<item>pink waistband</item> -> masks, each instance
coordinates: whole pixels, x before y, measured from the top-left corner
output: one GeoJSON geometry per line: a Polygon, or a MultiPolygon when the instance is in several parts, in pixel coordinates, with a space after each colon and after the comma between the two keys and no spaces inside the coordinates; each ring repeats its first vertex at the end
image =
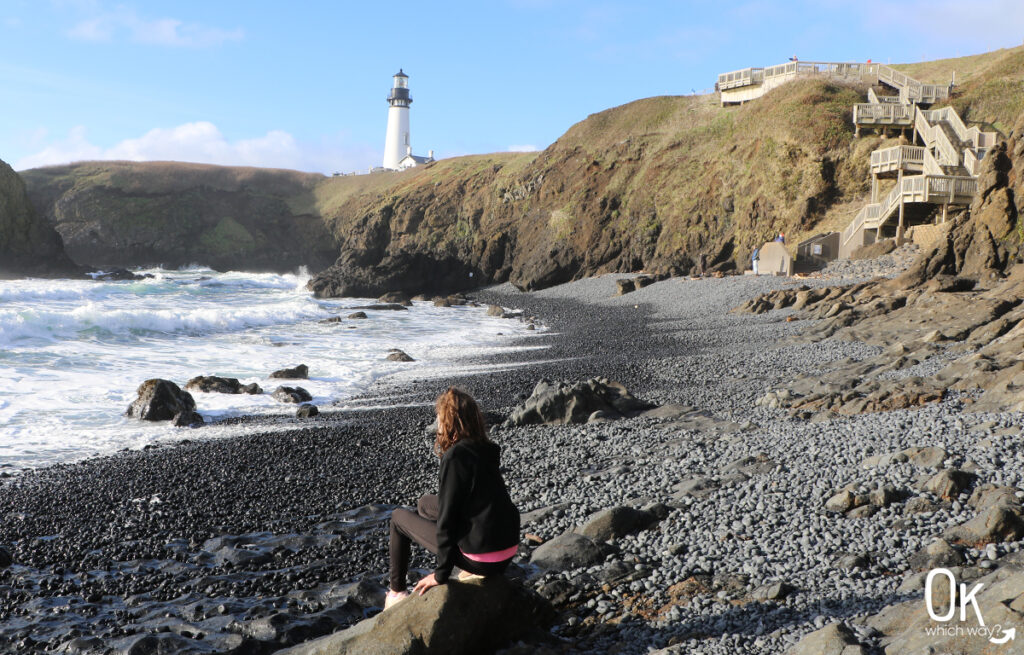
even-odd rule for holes
{"type": "Polygon", "coordinates": [[[486,563],[495,563],[504,561],[512,558],[517,554],[518,546],[513,546],[504,550],[478,554],[462,553],[467,559],[477,562],[486,563]]]}

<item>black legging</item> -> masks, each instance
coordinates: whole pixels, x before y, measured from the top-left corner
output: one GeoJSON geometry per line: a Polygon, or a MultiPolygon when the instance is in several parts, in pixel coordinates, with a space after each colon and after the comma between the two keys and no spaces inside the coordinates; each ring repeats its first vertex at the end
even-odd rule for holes
{"type": "MultiPolygon", "coordinates": [[[[418,498],[416,511],[404,508],[396,508],[391,514],[389,551],[390,559],[390,588],[394,591],[404,591],[406,587],[412,540],[436,555],[438,551],[437,534],[437,520],[439,513],[438,496],[429,493],[418,498]]],[[[503,573],[510,563],[511,559],[496,563],[476,562],[465,558],[456,546],[456,567],[471,573],[485,576],[503,573]]]]}

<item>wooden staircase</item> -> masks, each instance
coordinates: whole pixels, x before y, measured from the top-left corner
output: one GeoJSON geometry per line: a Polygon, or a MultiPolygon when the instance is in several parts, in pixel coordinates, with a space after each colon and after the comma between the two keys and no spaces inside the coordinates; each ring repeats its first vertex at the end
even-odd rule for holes
{"type": "Polygon", "coordinates": [[[872,197],[840,235],[839,258],[846,258],[857,248],[881,238],[893,237],[901,242],[908,227],[926,222],[945,223],[949,207],[969,205],[977,192],[980,163],[996,141],[997,134],[966,126],[953,108],[927,109],[931,105],[949,98],[952,85],[925,84],[884,64],[871,63],[791,62],[765,68],[750,68],[719,74],[716,86],[722,105],[739,104],[760,97],[769,90],[799,77],[818,76],[869,84],[868,102],[855,104],[853,108],[854,135],[859,136],[862,129],[913,131],[913,144],[882,148],[871,153],[872,197]],[[884,199],[879,199],[879,179],[896,177],[896,183],[884,199]]]}

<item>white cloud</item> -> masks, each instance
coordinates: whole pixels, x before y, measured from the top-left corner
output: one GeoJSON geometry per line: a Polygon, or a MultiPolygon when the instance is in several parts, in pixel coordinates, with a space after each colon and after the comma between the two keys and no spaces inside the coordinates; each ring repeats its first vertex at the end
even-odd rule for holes
{"type": "Polygon", "coordinates": [[[107,149],[90,143],[83,126],[74,127],[65,139],[52,143],[38,152],[18,160],[13,167],[17,170],[89,160],[182,161],[223,165],[283,168],[329,173],[358,171],[377,164],[380,154],[369,146],[345,143],[340,136],[328,137],[317,143],[300,143],[288,131],[272,130],[259,137],[229,141],[213,123],[200,121],[169,128],[155,128],[138,137],[124,140],[107,149]]]}
{"type": "Polygon", "coordinates": [[[509,152],[534,152],[540,150],[536,145],[526,144],[523,145],[511,145],[507,148],[509,152]]]}
{"type": "Polygon", "coordinates": [[[244,36],[244,32],[241,28],[225,29],[186,22],[172,18],[147,19],[140,16],[133,9],[121,7],[113,11],[105,12],[80,21],[68,31],[68,35],[76,39],[93,42],[108,42],[121,35],[125,35],[133,42],[150,45],[199,48],[215,46],[228,42],[241,40],[244,36]]]}

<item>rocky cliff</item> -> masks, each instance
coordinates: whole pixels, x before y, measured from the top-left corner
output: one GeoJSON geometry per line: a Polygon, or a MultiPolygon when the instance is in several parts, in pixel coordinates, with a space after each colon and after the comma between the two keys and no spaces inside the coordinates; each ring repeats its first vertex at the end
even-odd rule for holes
{"type": "Polygon", "coordinates": [[[8,164],[0,160],[0,277],[28,275],[66,275],[76,273],[77,269],[65,253],[60,236],[40,218],[29,201],[23,181],[8,164]]]}
{"type": "Polygon", "coordinates": [[[288,271],[304,265],[318,271],[336,259],[339,245],[327,231],[313,204],[313,188],[324,179],[321,175],[280,170],[227,167],[164,162],[91,162],[23,171],[32,202],[62,236],[69,254],[77,261],[97,266],[137,266],[160,265],[175,267],[197,263],[220,269],[288,271]]]}
{"type": "MultiPolygon", "coordinates": [[[[383,292],[442,293],[510,280],[522,289],[535,289],[606,271],[687,272],[703,262],[717,271],[745,267],[752,248],[783,230],[791,243],[819,232],[843,229],[869,196],[869,152],[889,143],[879,135],[854,139],[850,118],[853,103],[864,100],[866,89],[811,78],[788,84],[745,106],[722,108],[714,96],[659,97],[644,99],[592,115],[576,125],[543,152],[459,157],[406,171],[330,178],[293,172],[175,164],[92,163],[25,172],[32,201],[64,237],[72,257],[97,264],[204,263],[220,268],[289,268],[301,263],[317,269],[334,263],[310,284],[317,294],[373,296],[383,292]]],[[[1007,132],[1024,102],[1024,47],[906,68],[924,81],[946,80],[953,69],[960,84],[952,101],[966,121],[1007,132]]]]}

